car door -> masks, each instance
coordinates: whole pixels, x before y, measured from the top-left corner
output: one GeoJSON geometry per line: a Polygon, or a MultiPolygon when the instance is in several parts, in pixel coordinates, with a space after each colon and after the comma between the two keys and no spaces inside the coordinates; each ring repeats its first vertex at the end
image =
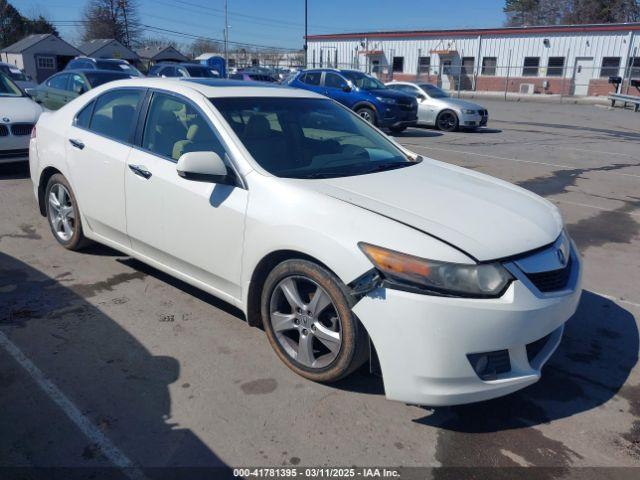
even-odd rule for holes
{"type": "Polygon", "coordinates": [[[70,75],[67,73],[60,73],[49,78],[45,83],[42,93],[41,103],[47,108],[51,110],[57,110],[65,104],[64,100],[70,75]]]}
{"type": "Polygon", "coordinates": [[[353,95],[346,79],[345,79],[339,74],[332,72],[325,72],[323,81],[324,91],[323,93],[327,96],[341,103],[346,106],[351,107],[353,95]],[[349,87],[348,91],[344,90],[349,87]]]}
{"type": "Polygon", "coordinates": [[[75,73],[71,73],[70,76],[69,81],[67,85],[67,95],[66,93],[65,104],[82,94],[89,90],[89,86],[87,81],[82,74],[75,73]]]}
{"type": "Polygon", "coordinates": [[[301,75],[300,80],[302,88],[321,94],[324,94],[324,88],[321,84],[322,71],[309,71],[301,75]]]}
{"type": "Polygon", "coordinates": [[[214,151],[224,158],[226,151],[213,125],[198,106],[187,98],[169,93],[155,91],[150,99],[144,126],[138,134],[139,147],[132,151],[125,174],[125,189],[128,233],[134,250],[164,267],[195,281],[232,301],[240,298],[240,275],[243,231],[248,192],[240,187],[182,178],[177,174],[176,163],[182,154],[191,151],[214,151]]]}
{"type": "Polygon", "coordinates": [[[131,146],[140,103],[144,95],[145,89],[129,88],[121,88],[108,91],[94,100],[80,111],[68,131],[67,156],[72,183],[84,217],[92,231],[105,239],[125,247],[130,245],[126,231],[124,177],[127,160],[132,150],[131,146]]]}

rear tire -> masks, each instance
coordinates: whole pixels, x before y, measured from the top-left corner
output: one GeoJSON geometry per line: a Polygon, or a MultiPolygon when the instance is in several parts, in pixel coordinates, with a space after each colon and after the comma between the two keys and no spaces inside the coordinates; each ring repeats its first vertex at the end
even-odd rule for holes
{"type": "Polygon", "coordinates": [[[459,120],[457,115],[454,111],[450,110],[444,110],[440,112],[436,120],[436,125],[439,129],[443,131],[452,132],[458,130],[459,126],[459,120]]]}
{"type": "Polygon", "coordinates": [[[324,268],[310,261],[297,259],[283,261],[273,269],[266,279],[261,296],[261,310],[263,322],[268,339],[279,358],[293,371],[310,380],[318,382],[333,382],[344,378],[362,365],[368,359],[368,338],[364,329],[351,310],[353,302],[344,284],[333,274],[324,268]]]}
{"type": "Polygon", "coordinates": [[[80,214],[76,199],[72,189],[66,178],[61,174],[55,174],[49,180],[46,187],[44,200],[48,222],[54,237],[61,245],[67,249],[75,251],[79,250],[87,246],[91,242],[84,236],[80,214]]]}
{"type": "Polygon", "coordinates": [[[358,108],[355,112],[361,117],[369,123],[373,125],[377,125],[375,113],[371,108],[367,107],[360,107],[362,108],[358,108]]]}

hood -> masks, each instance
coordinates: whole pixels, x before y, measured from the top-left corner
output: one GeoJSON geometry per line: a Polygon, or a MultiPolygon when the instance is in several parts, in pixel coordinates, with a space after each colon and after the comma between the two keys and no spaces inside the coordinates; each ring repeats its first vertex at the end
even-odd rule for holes
{"type": "Polygon", "coordinates": [[[460,109],[470,109],[475,110],[484,109],[484,107],[478,104],[462,99],[449,97],[450,98],[440,98],[435,100],[442,102],[448,106],[454,106],[460,109]]]}
{"type": "Polygon", "coordinates": [[[408,99],[415,102],[415,97],[411,95],[389,88],[379,89],[363,90],[372,94],[372,95],[386,98],[403,99],[408,99]]]}
{"type": "Polygon", "coordinates": [[[10,121],[5,123],[35,123],[42,112],[42,108],[29,97],[0,97],[0,109],[1,115],[0,122],[4,118],[8,118],[10,121]]]}
{"type": "Polygon", "coordinates": [[[305,187],[374,212],[415,228],[455,246],[477,260],[485,261],[503,258],[526,252],[553,243],[562,231],[562,220],[558,210],[553,204],[526,190],[498,179],[465,169],[425,158],[420,164],[390,171],[342,178],[315,180],[294,180],[305,187]]]}

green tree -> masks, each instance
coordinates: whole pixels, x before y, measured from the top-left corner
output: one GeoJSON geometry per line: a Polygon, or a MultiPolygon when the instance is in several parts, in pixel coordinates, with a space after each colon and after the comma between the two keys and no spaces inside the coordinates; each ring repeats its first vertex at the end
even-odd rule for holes
{"type": "Polygon", "coordinates": [[[4,47],[13,44],[27,35],[38,33],[51,33],[58,35],[56,28],[41,14],[34,18],[27,18],[21,15],[19,11],[6,0],[0,0],[0,47],[4,47]]]}

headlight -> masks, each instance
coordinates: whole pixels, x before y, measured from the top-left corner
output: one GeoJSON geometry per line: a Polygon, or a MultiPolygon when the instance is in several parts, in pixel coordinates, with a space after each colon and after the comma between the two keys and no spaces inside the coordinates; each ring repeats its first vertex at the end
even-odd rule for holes
{"type": "Polygon", "coordinates": [[[395,105],[397,103],[395,99],[391,98],[380,97],[376,97],[376,99],[382,103],[391,105],[395,105]]]}
{"type": "Polygon", "coordinates": [[[478,113],[477,112],[476,110],[466,109],[462,109],[462,113],[464,114],[471,115],[478,113]]]}
{"type": "Polygon", "coordinates": [[[513,278],[507,270],[499,263],[492,263],[469,265],[444,262],[421,258],[361,242],[359,247],[386,279],[392,282],[419,289],[436,294],[467,297],[499,297],[513,278]]]}

